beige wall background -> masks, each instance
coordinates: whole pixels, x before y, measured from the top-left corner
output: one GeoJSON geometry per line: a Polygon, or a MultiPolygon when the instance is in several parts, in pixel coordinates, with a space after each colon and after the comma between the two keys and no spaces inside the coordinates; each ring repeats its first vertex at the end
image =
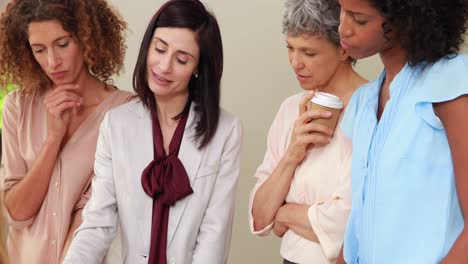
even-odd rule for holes
{"type": "MultiPolygon", "coordinates": [[[[301,91],[288,64],[284,38],[281,32],[281,18],[283,1],[257,0],[247,0],[225,1],[206,0],[205,2],[218,18],[223,38],[225,57],[225,67],[222,90],[222,104],[224,108],[238,116],[242,121],[244,128],[244,137],[242,157],[242,170],[238,188],[234,227],[229,262],[230,264],[267,263],[281,263],[281,258],[279,254],[279,240],[273,236],[259,238],[250,234],[247,222],[248,200],[249,194],[254,182],[253,173],[262,160],[266,144],[266,136],[271,122],[281,102],[288,96],[301,91]]],[[[131,90],[131,78],[141,39],[147,24],[154,13],[165,0],[147,1],[109,0],[120,12],[129,25],[127,40],[128,49],[125,62],[126,72],[115,79],[115,83],[122,89],[131,90]]],[[[357,66],[358,71],[369,79],[375,78],[382,68],[378,57],[373,57],[359,62],[357,66]]],[[[7,0],[0,0],[0,11],[4,6],[7,0]]],[[[464,53],[468,52],[468,45],[464,46],[464,53]]]]}

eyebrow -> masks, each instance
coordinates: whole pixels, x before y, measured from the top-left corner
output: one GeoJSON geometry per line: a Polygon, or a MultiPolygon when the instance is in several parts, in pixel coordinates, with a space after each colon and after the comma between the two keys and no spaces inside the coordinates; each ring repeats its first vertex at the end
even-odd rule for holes
{"type": "MultiPolygon", "coordinates": [[[[194,56],[188,52],[183,50],[177,50],[177,52],[182,54],[185,55],[189,56],[193,58],[194,58],[194,56]]],[[[167,42],[160,38],[156,37],[154,37],[154,40],[157,40],[163,43],[164,45],[169,46],[169,44],[167,42]]]]}
{"type": "MultiPolygon", "coordinates": [[[[66,35],[61,37],[60,37],[54,40],[53,39],[53,43],[60,41],[67,38],[71,38],[71,35],[66,35]]],[[[43,44],[35,43],[31,43],[30,46],[44,46],[43,44]]]]}
{"type": "Polygon", "coordinates": [[[359,12],[352,11],[348,10],[345,11],[355,16],[358,15],[366,16],[366,14],[359,12]]]}

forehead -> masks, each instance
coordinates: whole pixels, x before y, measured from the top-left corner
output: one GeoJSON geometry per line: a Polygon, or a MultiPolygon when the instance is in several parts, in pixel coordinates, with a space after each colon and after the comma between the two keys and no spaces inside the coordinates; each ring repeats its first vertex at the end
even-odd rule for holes
{"type": "Polygon", "coordinates": [[[153,35],[153,40],[161,39],[163,41],[171,48],[177,50],[188,52],[192,54],[198,54],[199,47],[197,40],[197,36],[195,32],[189,29],[184,28],[160,27],[157,27],[153,35]]]}
{"type": "Polygon", "coordinates": [[[323,37],[318,34],[308,34],[304,33],[296,36],[290,35],[289,34],[286,38],[286,42],[287,41],[289,45],[295,46],[298,48],[322,48],[331,44],[331,42],[327,39],[323,37]]]}
{"type": "Polygon", "coordinates": [[[370,0],[338,0],[338,1],[342,8],[348,11],[356,12],[366,14],[373,14],[378,13],[377,9],[370,3],[370,0]]]}
{"type": "Polygon", "coordinates": [[[59,38],[69,35],[70,33],[64,30],[62,25],[59,21],[55,20],[49,20],[47,21],[31,22],[28,26],[28,38],[30,43],[41,43],[46,42],[53,41],[59,38]]]}

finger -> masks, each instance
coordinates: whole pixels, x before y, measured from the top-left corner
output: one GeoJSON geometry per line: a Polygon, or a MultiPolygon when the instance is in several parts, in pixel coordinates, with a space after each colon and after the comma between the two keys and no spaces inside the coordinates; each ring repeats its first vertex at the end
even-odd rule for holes
{"type": "Polygon", "coordinates": [[[301,118],[303,123],[307,123],[311,121],[312,120],[322,118],[326,119],[331,118],[332,114],[332,112],[320,109],[309,109],[299,118],[301,118]]]}
{"type": "Polygon", "coordinates": [[[61,102],[70,101],[75,101],[79,103],[83,102],[82,101],[82,98],[76,94],[72,92],[62,92],[62,93],[52,96],[44,100],[44,104],[48,105],[50,107],[55,106],[61,103],[61,102]]]}
{"type": "Polygon", "coordinates": [[[326,125],[318,122],[311,122],[301,126],[298,130],[298,132],[301,134],[308,134],[316,132],[322,133],[327,135],[330,136],[333,134],[333,130],[326,125]]]}
{"type": "Polygon", "coordinates": [[[64,102],[55,107],[54,107],[50,109],[50,113],[56,116],[60,116],[64,111],[72,109],[74,107],[80,106],[75,102],[73,102],[67,101],[69,102],[64,102]]]}
{"type": "Polygon", "coordinates": [[[312,99],[315,93],[315,91],[309,91],[301,100],[299,106],[299,115],[301,115],[307,111],[310,100],[312,99]]]}
{"type": "Polygon", "coordinates": [[[77,84],[73,84],[69,83],[71,84],[63,84],[57,85],[53,87],[53,91],[57,91],[68,90],[77,91],[79,89],[79,85],[77,84]]]}
{"type": "Polygon", "coordinates": [[[70,84],[65,84],[63,85],[59,85],[55,87],[46,94],[45,99],[56,96],[56,95],[61,93],[65,91],[72,92],[73,92],[79,95],[79,89],[78,91],[79,86],[78,85],[70,84]]]}
{"type": "Polygon", "coordinates": [[[316,145],[324,145],[330,143],[331,139],[330,137],[322,133],[315,133],[311,134],[305,135],[300,139],[302,145],[307,145],[311,144],[316,145]]]}

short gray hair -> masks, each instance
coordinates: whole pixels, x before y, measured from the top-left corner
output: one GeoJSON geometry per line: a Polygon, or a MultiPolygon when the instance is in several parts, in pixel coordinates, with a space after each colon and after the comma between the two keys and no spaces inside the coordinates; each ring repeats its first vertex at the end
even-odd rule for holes
{"type": "Polygon", "coordinates": [[[298,36],[302,34],[318,34],[328,39],[333,43],[338,46],[340,45],[340,39],[338,29],[340,22],[340,7],[337,0],[286,0],[283,16],[283,33],[292,36],[298,36]]]}

